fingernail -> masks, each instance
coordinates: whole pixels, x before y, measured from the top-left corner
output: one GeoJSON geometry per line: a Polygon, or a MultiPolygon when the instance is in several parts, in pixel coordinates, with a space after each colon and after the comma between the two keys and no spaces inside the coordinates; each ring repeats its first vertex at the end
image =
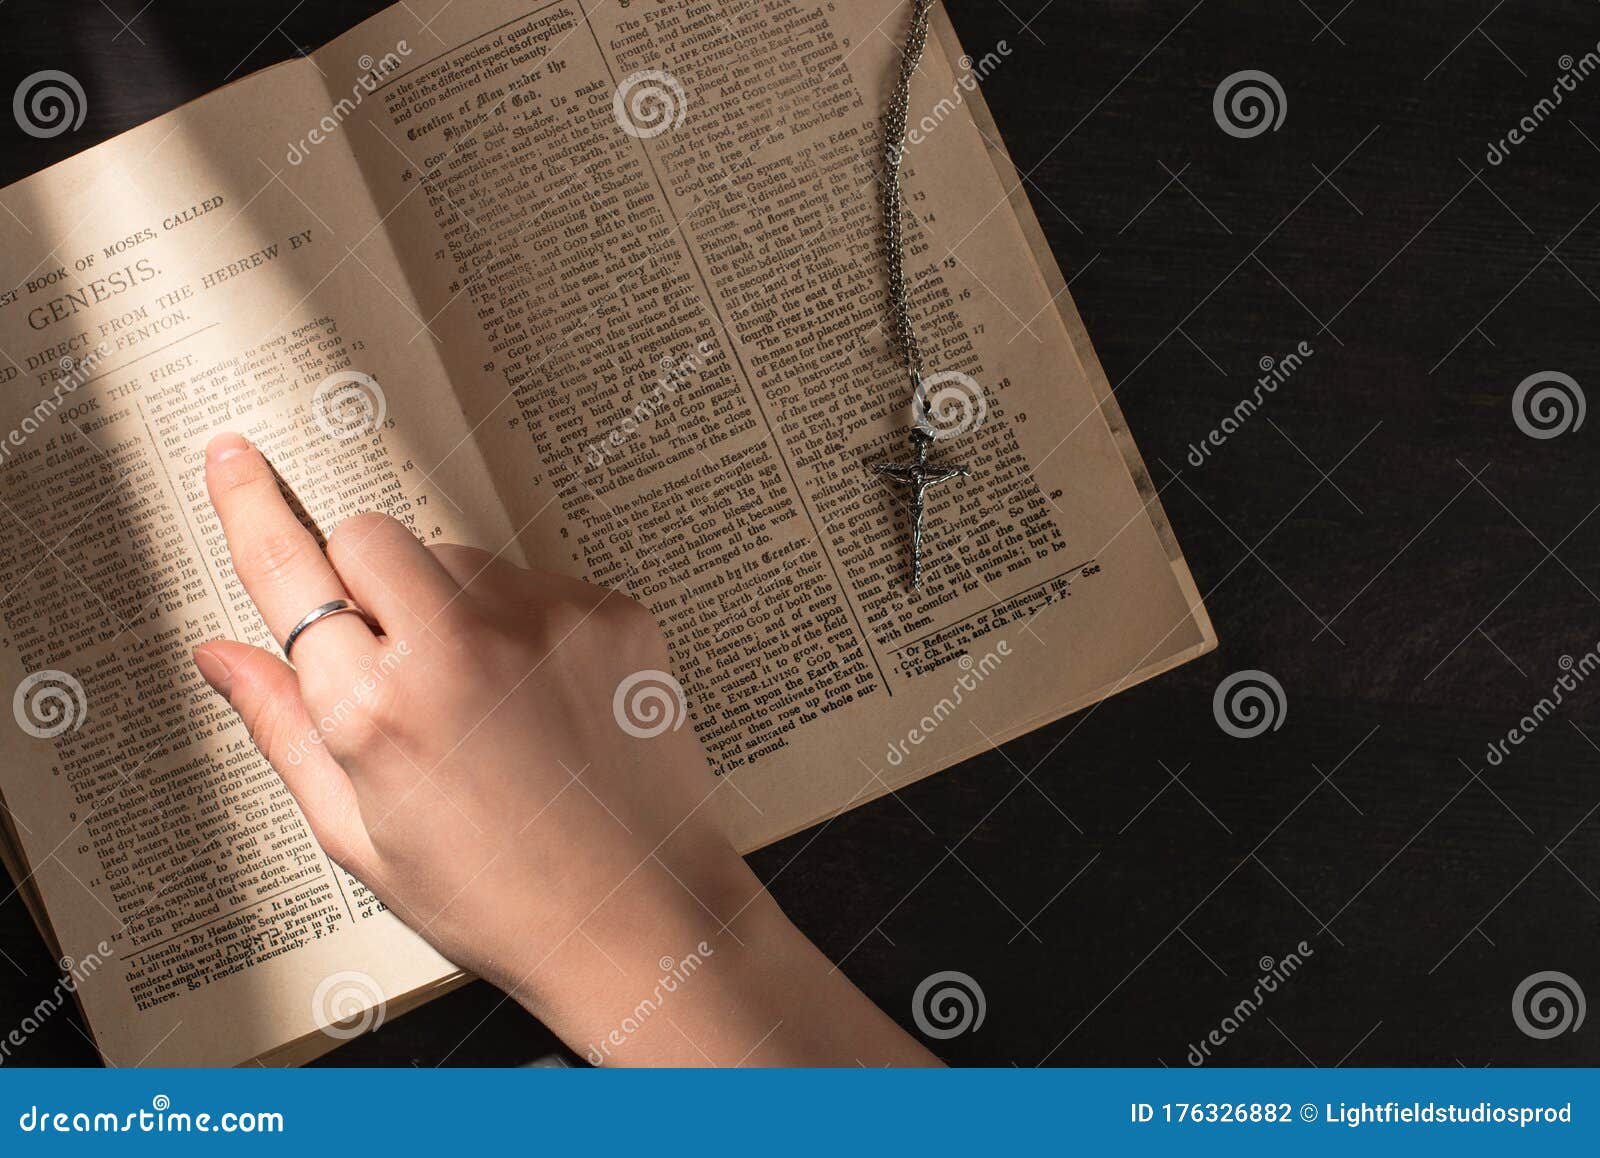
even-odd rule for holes
{"type": "Polygon", "coordinates": [[[207,446],[207,457],[211,462],[221,463],[251,450],[251,444],[242,436],[234,432],[223,432],[212,438],[207,446]]]}
{"type": "Polygon", "coordinates": [[[231,680],[231,674],[227,666],[219,657],[208,651],[202,646],[192,651],[193,659],[202,676],[212,688],[222,695],[227,696],[231,680]]]}

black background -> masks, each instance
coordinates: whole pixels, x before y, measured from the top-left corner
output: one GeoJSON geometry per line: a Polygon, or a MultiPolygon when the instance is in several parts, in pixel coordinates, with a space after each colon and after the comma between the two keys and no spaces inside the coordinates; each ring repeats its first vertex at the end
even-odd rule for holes
{"type": "MultiPolygon", "coordinates": [[[[1214,1053],[1215,1065],[1600,1063],[1600,1014],[1574,1032],[1539,1041],[1517,1029],[1511,995],[1529,974],[1560,969],[1600,999],[1600,698],[1586,685],[1498,768],[1484,755],[1600,637],[1595,419],[1555,439],[1532,439],[1513,421],[1512,392],[1529,374],[1561,370],[1594,389],[1600,298],[1600,75],[1587,80],[1498,167],[1485,155],[1600,37],[1600,6],[1586,0],[1351,0],[955,0],[950,12],[969,52],[1012,50],[984,90],[1153,475],[1223,641],[1214,655],[753,857],[792,918],[880,1004],[914,1031],[911,996],[923,977],[948,969],[971,974],[986,995],[982,1027],[932,1045],[953,1063],[1175,1065],[1253,989],[1261,960],[1311,947],[1302,970],[1214,1053]],[[1240,140],[1220,130],[1211,102],[1221,79],[1246,68],[1270,72],[1286,92],[1287,116],[1278,131],[1240,140]],[[1287,693],[1281,727],[1251,741],[1228,737],[1212,716],[1217,684],[1243,668],[1271,672],[1287,693]],[[1304,340],[1315,350],[1305,367],[1198,469],[1185,457],[1250,391],[1262,357],[1280,357],[1304,340]]],[[[87,123],[77,133],[37,142],[0,117],[0,181],[10,182],[249,72],[324,42],[382,6],[330,0],[227,5],[196,0],[10,1],[0,5],[0,96],[40,68],[70,71],[89,91],[87,123]]],[[[478,983],[334,1052],[325,1063],[505,1064],[548,1053],[549,1034],[478,983]]],[[[0,906],[0,1034],[51,993],[57,970],[14,895],[0,906]]],[[[82,1026],[63,1010],[12,1055],[11,1064],[94,1063],[82,1026]]]]}

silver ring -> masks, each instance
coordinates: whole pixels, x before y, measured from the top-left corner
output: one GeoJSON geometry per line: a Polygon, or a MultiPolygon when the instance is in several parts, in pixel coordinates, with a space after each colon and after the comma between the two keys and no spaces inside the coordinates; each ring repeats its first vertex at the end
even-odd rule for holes
{"type": "Polygon", "coordinates": [[[283,643],[282,649],[286,659],[290,658],[290,652],[300,636],[313,624],[323,619],[342,613],[354,613],[360,615],[369,627],[376,629],[376,623],[360,608],[344,599],[338,599],[323,604],[314,609],[301,619],[288,634],[283,643]]]}

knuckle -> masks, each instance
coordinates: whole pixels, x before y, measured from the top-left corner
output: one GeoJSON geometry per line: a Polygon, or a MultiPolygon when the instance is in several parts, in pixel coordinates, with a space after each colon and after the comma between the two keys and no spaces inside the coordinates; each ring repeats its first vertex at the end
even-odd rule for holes
{"type": "Polygon", "coordinates": [[[246,554],[247,566],[255,578],[283,585],[313,563],[317,554],[315,543],[300,526],[290,527],[269,529],[256,534],[246,554]]]}
{"type": "Polygon", "coordinates": [[[360,702],[349,698],[337,702],[322,724],[328,745],[341,759],[361,763],[369,763],[382,755],[393,751],[398,742],[393,738],[394,721],[378,704],[369,700],[360,702]]]}
{"type": "Polygon", "coordinates": [[[348,560],[356,559],[361,555],[363,545],[374,536],[386,531],[390,524],[399,525],[392,517],[379,512],[367,511],[352,516],[340,522],[328,537],[327,550],[330,558],[336,561],[341,558],[348,560]]]}
{"type": "Polygon", "coordinates": [[[485,550],[477,547],[449,542],[427,544],[427,550],[444,564],[460,564],[464,569],[481,570],[491,564],[495,557],[485,550]]]}
{"type": "Polygon", "coordinates": [[[389,733],[378,720],[374,713],[367,711],[357,711],[351,715],[348,726],[341,730],[338,743],[340,748],[358,762],[369,763],[381,755],[390,752],[392,743],[389,733]]]}
{"type": "Polygon", "coordinates": [[[615,596],[607,602],[608,609],[615,622],[627,629],[640,632],[654,632],[659,630],[655,615],[645,604],[626,596],[615,596]]]}
{"type": "Polygon", "coordinates": [[[363,675],[358,701],[370,719],[385,730],[391,732],[399,728],[407,719],[403,704],[403,688],[400,681],[392,679],[376,679],[369,673],[363,675]]]}
{"type": "Polygon", "coordinates": [[[550,651],[568,641],[591,621],[596,611],[594,601],[584,602],[563,596],[545,598],[538,603],[529,623],[528,637],[542,651],[550,651]]]}
{"type": "Polygon", "coordinates": [[[665,636],[653,612],[643,604],[630,598],[624,597],[610,601],[613,605],[609,613],[608,625],[618,634],[630,650],[642,651],[648,654],[664,653],[666,648],[665,636]]]}
{"type": "Polygon", "coordinates": [[[663,667],[667,651],[665,638],[653,614],[639,602],[614,593],[603,598],[565,597],[544,604],[525,632],[513,633],[512,647],[520,650],[516,657],[523,663],[542,662],[553,657],[563,663],[588,661],[598,656],[613,659],[635,667],[663,667]]]}
{"type": "Polygon", "coordinates": [[[471,608],[461,612],[461,625],[451,631],[457,658],[468,670],[490,679],[519,678],[536,666],[551,649],[551,640],[546,640],[542,632],[516,629],[494,621],[471,608]]]}

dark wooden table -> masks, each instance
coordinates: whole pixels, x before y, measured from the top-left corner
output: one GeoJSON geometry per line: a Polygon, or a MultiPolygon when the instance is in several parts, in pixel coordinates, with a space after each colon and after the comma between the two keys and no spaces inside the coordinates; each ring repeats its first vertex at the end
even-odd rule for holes
{"type": "MultiPolygon", "coordinates": [[[[943,969],[969,973],[986,995],[982,1027],[937,1045],[950,1060],[969,1064],[1184,1065],[1192,1047],[1233,1017],[1213,1065],[1600,1063],[1600,1025],[1539,1040],[1518,1029],[1512,995],[1527,976],[1557,969],[1600,1000],[1600,691],[1583,684],[1497,767],[1485,755],[1600,638],[1599,418],[1555,438],[1530,438],[1512,414],[1518,383],[1552,370],[1600,391],[1600,76],[1579,80],[1548,115],[1534,107],[1600,38],[1600,12],[1587,0],[1420,0],[1400,7],[1371,0],[971,0],[950,5],[967,47],[979,56],[1004,39],[1013,51],[985,90],[1156,481],[1224,641],[1216,655],[754,857],[792,917],[908,1028],[917,983],[943,969]],[[1248,741],[1226,735],[1213,716],[1213,692],[1232,672],[1270,672],[1288,704],[1280,728],[1248,741]],[[1279,129],[1244,139],[1222,131],[1212,108],[1220,81],[1244,69],[1270,73],[1285,94],[1279,129]],[[1281,359],[1305,341],[1312,356],[1209,458],[1190,453],[1254,388],[1262,358],[1281,359]],[[1307,943],[1295,976],[1238,1016],[1262,972],[1307,943]],[[1527,116],[1535,128],[1496,165],[1486,151],[1527,116]]],[[[39,143],[0,123],[0,181],[10,181],[214,88],[240,63],[253,70],[328,39],[381,5],[341,0],[224,5],[187,0],[11,0],[0,7],[0,74],[7,90],[31,71],[57,67],[94,81],[88,121],[76,135],[39,143]]],[[[327,1063],[520,1064],[551,1047],[545,1031],[507,1004],[456,1047],[499,997],[479,983],[340,1049],[327,1063]]],[[[15,898],[0,906],[0,1034],[48,994],[56,970],[15,898]]],[[[50,1018],[11,1064],[92,1063],[94,1055],[71,1016],[50,1018]]]]}

